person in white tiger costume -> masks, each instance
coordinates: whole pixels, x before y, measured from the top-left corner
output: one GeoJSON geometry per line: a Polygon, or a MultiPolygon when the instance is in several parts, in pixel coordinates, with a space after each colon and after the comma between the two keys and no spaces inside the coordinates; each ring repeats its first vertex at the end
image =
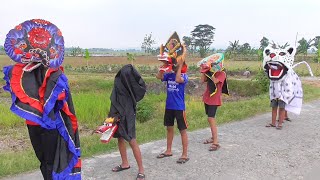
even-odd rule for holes
{"type": "Polygon", "coordinates": [[[265,127],[275,127],[280,130],[282,128],[282,124],[286,116],[286,111],[288,111],[296,114],[300,114],[301,109],[302,105],[303,94],[302,85],[298,75],[294,72],[293,68],[294,56],[296,52],[296,48],[292,47],[285,49],[280,48],[276,49],[269,46],[263,51],[263,58],[264,56],[263,64],[263,68],[267,75],[270,80],[270,90],[269,88],[271,104],[270,105],[272,108],[272,123],[265,127]],[[279,121],[277,126],[276,124],[276,118],[278,109],[279,107],[279,121]]]}

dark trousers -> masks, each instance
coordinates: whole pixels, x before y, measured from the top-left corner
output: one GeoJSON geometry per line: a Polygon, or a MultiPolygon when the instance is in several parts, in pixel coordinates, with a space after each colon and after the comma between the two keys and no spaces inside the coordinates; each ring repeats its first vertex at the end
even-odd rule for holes
{"type": "Polygon", "coordinates": [[[27,125],[31,142],[36,155],[40,162],[40,169],[42,173],[44,180],[51,180],[52,178],[53,165],[54,161],[57,144],[58,135],[59,135],[57,130],[49,130],[45,129],[40,126],[37,126],[27,125]]]}

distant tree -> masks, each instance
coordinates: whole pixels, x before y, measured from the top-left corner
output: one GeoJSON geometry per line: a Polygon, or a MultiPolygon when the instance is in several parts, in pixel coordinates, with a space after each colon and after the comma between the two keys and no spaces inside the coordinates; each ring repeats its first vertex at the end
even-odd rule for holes
{"type": "Polygon", "coordinates": [[[192,37],[185,36],[184,35],[183,40],[189,53],[193,54],[192,55],[194,54],[196,50],[195,39],[192,37]]]}
{"type": "Polygon", "coordinates": [[[215,28],[211,26],[206,24],[202,25],[201,24],[194,27],[196,28],[191,32],[191,35],[194,40],[195,47],[198,47],[198,52],[200,53],[200,57],[205,57],[208,51],[210,46],[214,40],[214,32],[215,28]]]}
{"type": "Polygon", "coordinates": [[[297,49],[297,52],[305,55],[306,57],[309,48],[314,44],[311,43],[315,40],[314,39],[310,39],[308,42],[306,39],[302,38],[302,39],[298,41],[299,45],[297,49]]]}
{"type": "Polygon", "coordinates": [[[131,62],[132,65],[134,65],[133,62],[135,59],[135,55],[130,53],[126,53],[127,57],[127,60],[131,62]]]}
{"type": "Polygon", "coordinates": [[[313,45],[317,48],[320,43],[320,36],[316,36],[314,39],[314,44],[313,45]]]}
{"type": "Polygon", "coordinates": [[[72,47],[71,50],[71,54],[73,57],[80,56],[78,55],[82,56],[82,50],[79,46],[77,47],[72,47]]]}
{"type": "Polygon", "coordinates": [[[230,54],[231,59],[232,57],[236,57],[236,53],[238,52],[240,47],[239,42],[239,40],[235,40],[234,42],[229,41],[229,45],[227,49],[227,50],[230,54]]]}
{"type": "Polygon", "coordinates": [[[141,46],[141,49],[146,53],[150,53],[152,50],[152,45],[156,44],[155,43],[155,41],[152,37],[152,33],[148,34],[150,35],[146,34],[143,41],[143,42],[141,46]]]}
{"type": "Polygon", "coordinates": [[[242,55],[246,55],[250,53],[251,49],[251,47],[249,43],[243,43],[245,44],[241,45],[240,44],[239,51],[242,55]]]}
{"type": "Polygon", "coordinates": [[[152,55],[156,55],[160,54],[160,47],[156,47],[158,48],[152,48],[151,53],[152,55]]]}
{"type": "Polygon", "coordinates": [[[265,37],[263,37],[260,41],[260,48],[258,48],[264,50],[269,44],[269,39],[265,37]]]}
{"type": "Polygon", "coordinates": [[[187,49],[189,50],[187,51],[191,51],[192,39],[192,38],[187,36],[183,36],[183,40],[187,49]]]}
{"type": "Polygon", "coordinates": [[[87,65],[88,67],[89,57],[90,59],[90,54],[88,49],[85,49],[85,56],[84,57],[87,61],[87,65]]]}

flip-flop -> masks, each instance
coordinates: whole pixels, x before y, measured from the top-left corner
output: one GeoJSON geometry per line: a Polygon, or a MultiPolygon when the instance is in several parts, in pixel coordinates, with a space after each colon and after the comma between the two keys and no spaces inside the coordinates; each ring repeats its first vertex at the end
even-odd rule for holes
{"type": "Polygon", "coordinates": [[[275,128],[278,130],[282,130],[282,125],[279,126],[279,125],[275,128]]]}
{"type": "Polygon", "coordinates": [[[138,173],[136,179],[136,180],[141,179],[145,179],[145,175],[141,173],[138,173]]]}
{"type": "Polygon", "coordinates": [[[129,169],[131,167],[129,166],[125,168],[124,168],[120,165],[117,166],[112,169],[113,172],[118,172],[129,169]]]}
{"type": "Polygon", "coordinates": [[[269,124],[264,127],[276,127],[276,125],[274,125],[270,123],[271,124],[269,124]]]}
{"type": "Polygon", "coordinates": [[[209,144],[213,143],[213,138],[209,138],[211,139],[207,139],[202,143],[205,144],[209,144]]]}
{"type": "Polygon", "coordinates": [[[178,164],[183,164],[187,162],[188,160],[189,162],[189,158],[179,158],[177,161],[178,164]]]}
{"type": "Polygon", "coordinates": [[[212,145],[209,149],[209,151],[217,151],[220,147],[220,145],[218,144],[212,144],[212,145]]]}
{"type": "Polygon", "coordinates": [[[172,156],[172,154],[168,154],[162,153],[157,156],[158,159],[172,156]]]}

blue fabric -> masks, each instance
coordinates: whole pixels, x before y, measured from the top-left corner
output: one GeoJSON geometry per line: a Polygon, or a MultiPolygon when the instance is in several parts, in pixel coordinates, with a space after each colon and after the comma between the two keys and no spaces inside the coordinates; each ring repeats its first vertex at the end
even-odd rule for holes
{"type": "Polygon", "coordinates": [[[163,81],[166,82],[167,82],[167,94],[166,105],[166,109],[177,110],[185,110],[185,92],[184,94],[185,86],[188,81],[188,75],[186,74],[181,74],[182,78],[184,79],[184,83],[178,83],[175,81],[176,77],[176,74],[174,73],[165,73],[164,76],[163,81]]]}
{"type": "Polygon", "coordinates": [[[58,111],[56,114],[56,118],[57,116],[56,122],[57,128],[60,134],[67,143],[69,151],[73,154],[73,156],[68,165],[63,171],[59,173],[53,172],[53,179],[60,180],[70,179],[74,180],[81,179],[81,174],[72,174],[72,170],[75,165],[76,165],[81,154],[80,149],[77,149],[67,130],[62,117],[61,116],[60,112],[58,111]]]}
{"type": "Polygon", "coordinates": [[[10,81],[9,74],[13,66],[7,66],[3,68],[4,75],[4,79],[7,84],[2,88],[6,91],[10,92],[12,97],[12,102],[11,111],[19,116],[24,119],[27,119],[33,122],[37,123],[42,127],[48,129],[58,129],[59,133],[67,143],[69,151],[74,155],[66,168],[62,172],[58,173],[53,172],[53,179],[69,179],[76,180],[81,179],[81,173],[73,174],[71,173],[74,166],[76,165],[81,154],[80,148],[76,148],[74,143],[70,136],[59,111],[63,108],[63,103],[66,101],[69,90],[67,78],[63,73],[57,80],[56,85],[52,91],[51,95],[44,105],[44,109],[43,116],[41,117],[18,107],[15,103],[17,98],[11,89],[10,85],[10,81]],[[63,101],[57,101],[59,94],[64,91],[66,92],[66,99],[63,101]],[[49,113],[54,109],[52,108],[56,108],[54,110],[56,119],[52,120],[49,116],[49,113]],[[56,102],[58,102],[56,107],[56,102]]]}
{"type": "MultiPolygon", "coordinates": [[[[6,84],[3,88],[4,90],[9,92],[11,94],[12,104],[10,108],[11,111],[15,114],[24,119],[27,119],[33,122],[40,124],[42,123],[42,117],[35,114],[31,112],[25,110],[19,107],[15,104],[15,102],[17,98],[16,96],[11,89],[10,85],[10,81],[9,74],[13,66],[5,66],[3,69],[4,77],[3,79],[5,80],[6,84]]],[[[46,127],[47,126],[43,127],[46,128],[46,127]]]]}
{"type": "Polygon", "coordinates": [[[60,101],[60,102],[57,100],[60,93],[62,93],[64,90],[66,95],[68,94],[69,90],[67,79],[67,77],[63,74],[61,74],[56,83],[56,85],[52,91],[51,95],[44,105],[44,111],[43,118],[45,122],[46,122],[50,121],[55,123],[55,128],[58,130],[60,134],[67,143],[69,151],[73,154],[74,154],[66,169],[64,169],[61,173],[57,173],[53,172],[53,179],[81,179],[81,174],[72,175],[71,173],[73,168],[76,164],[78,162],[78,158],[81,154],[80,149],[77,149],[67,130],[62,117],[61,116],[60,111],[63,106],[63,102],[66,102],[67,96],[64,101],[60,101]],[[52,110],[55,106],[56,102],[58,102],[58,104],[55,115],[56,119],[53,122],[48,115],[52,110]]]}

